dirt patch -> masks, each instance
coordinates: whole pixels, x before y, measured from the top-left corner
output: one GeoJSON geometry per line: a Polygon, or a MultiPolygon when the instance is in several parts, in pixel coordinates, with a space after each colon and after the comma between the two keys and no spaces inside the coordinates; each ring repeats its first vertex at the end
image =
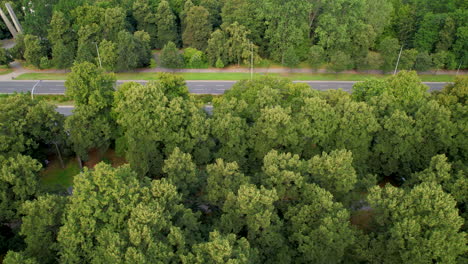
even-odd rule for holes
{"type": "Polygon", "coordinates": [[[94,168],[95,165],[101,162],[104,162],[109,164],[113,166],[113,167],[117,167],[127,163],[127,162],[124,157],[121,157],[117,155],[113,149],[110,149],[103,153],[102,153],[98,150],[92,150],[88,153],[89,157],[88,161],[84,162],[84,166],[88,167],[89,168],[94,168]]]}
{"type": "Polygon", "coordinates": [[[371,224],[373,216],[373,211],[371,210],[360,210],[354,212],[351,217],[351,224],[364,231],[369,231],[371,228],[371,224]]]}

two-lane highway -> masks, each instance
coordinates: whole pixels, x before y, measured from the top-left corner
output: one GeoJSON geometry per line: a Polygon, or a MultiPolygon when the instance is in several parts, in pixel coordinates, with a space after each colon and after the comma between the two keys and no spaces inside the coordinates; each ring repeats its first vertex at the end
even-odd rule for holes
{"type": "MultiPolygon", "coordinates": [[[[19,93],[24,92],[31,92],[33,87],[37,84],[33,94],[64,94],[65,90],[64,81],[41,81],[39,84],[38,81],[2,81],[0,84],[0,93],[5,93],[9,94],[17,92],[19,93]]],[[[196,94],[222,94],[236,83],[236,81],[186,81],[187,85],[190,92],[196,94]]],[[[342,89],[347,92],[351,92],[353,85],[357,82],[351,81],[296,81],[298,82],[307,83],[312,88],[318,90],[342,89]]],[[[435,82],[427,82],[423,84],[429,85],[430,91],[442,89],[447,83],[435,82]]],[[[117,86],[125,82],[123,81],[118,81],[117,86]]],[[[139,83],[147,83],[147,81],[136,81],[139,83]]]]}

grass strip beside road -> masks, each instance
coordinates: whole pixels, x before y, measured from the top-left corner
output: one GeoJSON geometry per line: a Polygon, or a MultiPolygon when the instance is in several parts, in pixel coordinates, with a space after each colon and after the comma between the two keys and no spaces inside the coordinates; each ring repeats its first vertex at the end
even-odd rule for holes
{"type": "MultiPolygon", "coordinates": [[[[351,74],[347,73],[329,74],[323,74],[319,73],[315,74],[303,74],[299,73],[281,74],[264,74],[258,73],[253,76],[257,78],[261,76],[277,76],[288,78],[292,80],[303,81],[363,81],[372,78],[384,78],[391,75],[377,74],[351,74]]],[[[250,73],[177,73],[175,74],[180,75],[187,80],[235,80],[250,79],[250,73]]],[[[14,79],[17,80],[66,80],[67,74],[65,73],[25,73],[14,79]]],[[[118,80],[157,80],[157,73],[151,73],[117,73],[116,75],[118,80]]],[[[423,82],[451,82],[455,80],[455,75],[419,75],[419,76],[423,82]]]]}

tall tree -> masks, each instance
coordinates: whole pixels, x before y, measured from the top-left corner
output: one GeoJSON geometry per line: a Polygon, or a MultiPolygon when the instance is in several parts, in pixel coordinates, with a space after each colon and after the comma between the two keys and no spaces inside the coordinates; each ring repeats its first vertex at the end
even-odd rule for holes
{"type": "Polygon", "coordinates": [[[274,202],[278,201],[278,197],[275,190],[269,190],[262,187],[258,189],[255,185],[241,185],[236,194],[229,193],[223,207],[223,214],[220,222],[221,230],[226,233],[243,234],[252,245],[260,250],[261,254],[260,258],[261,262],[267,262],[284,263],[291,262],[288,255],[289,251],[284,242],[285,239],[279,231],[282,223],[275,211],[274,202]]]}
{"type": "Polygon", "coordinates": [[[109,146],[113,133],[114,122],[110,115],[110,110],[113,100],[114,87],[116,80],[114,74],[105,74],[104,71],[93,64],[86,62],[74,66],[65,83],[66,88],[66,94],[74,99],[76,108],[73,115],[66,120],[65,127],[70,133],[70,137],[73,147],[79,158],[87,159],[87,151],[92,148],[98,148],[104,151],[109,146]]]}
{"type": "Polygon", "coordinates": [[[206,191],[206,199],[214,205],[221,207],[224,203],[228,194],[237,192],[237,191],[241,185],[249,183],[249,178],[239,171],[239,167],[236,162],[226,163],[221,159],[217,159],[216,163],[208,165],[206,169],[208,174],[207,178],[206,191]]]}
{"type": "Polygon", "coordinates": [[[116,68],[117,61],[118,57],[118,55],[116,51],[117,50],[117,46],[114,42],[106,40],[103,40],[99,45],[99,50],[100,58],[102,65],[103,68],[108,71],[114,71],[116,68]]]}
{"type": "Polygon", "coordinates": [[[163,171],[167,176],[170,181],[177,187],[179,193],[183,194],[187,197],[189,194],[193,194],[197,189],[197,172],[196,165],[192,161],[192,155],[181,152],[179,148],[176,147],[171,155],[164,162],[163,171]]]}
{"type": "Polygon", "coordinates": [[[168,2],[164,0],[159,3],[156,15],[156,22],[158,26],[157,41],[156,48],[160,49],[164,47],[168,42],[177,42],[178,38],[177,34],[177,30],[175,22],[176,17],[173,14],[168,2]]]}
{"type": "Polygon", "coordinates": [[[7,158],[0,156],[0,197],[3,197],[0,201],[0,223],[9,223],[20,219],[20,211],[22,203],[28,200],[34,199],[38,195],[39,189],[39,184],[38,173],[43,166],[37,161],[28,156],[24,156],[19,154],[15,156],[7,158]]]}
{"type": "Polygon", "coordinates": [[[24,40],[25,49],[24,52],[24,57],[28,63],[29,63],[37,67],[41,66],[40,65],[40,62],[42,57],[46,56],[46,52],[40,41],[40,40],[37,36],[31,35],[25,35],[24,40]]]}
{"type": "Polygon", "coordinates": [[[295,48],[302,43],[304,43],[304,38],[308,29],[307,22],[307,1],[297,1],[289,0],[285,1],[279,0],[269,0],[263,14],[266,19],[268,27],[265,32],[265,36],[269,42],[269,52],[271,57],[284,64],[284,56],[289,47],[295,48]]]}
{"type": "Polygon", "coordinates": [[[109,8],[105,9],[104,16],[102,20],[104,31],[104,36],[109,40],[113,41],[117,41],[119,32],[126,29],[126,15],[125,11],[121,8],[120,7],[116,7],[114,8],[109,8]]]}
{"type": "Polygon", "coordinates": [[[209,21],[209,13],[204,7],[200,6],[193,6],[188,12],[185,21],[185,29],[182,35],[182,39],[185,47],[192,47],[204,51],[207,47],[207,41],[209,38],[212,30],[212,26],[209,21]]]}
{"type": "Polygon", "coordinates": [[[370,234],[368,257],[370,262],[406,262],[417,263],[438,262],[455,263],[458,256],[466,252],[466,235],[459,230],[463,223],[463,219],[458,215],[458,211],[455,207],[455,202],[453,198],[442,190],[441,186],[435,183],[423,183],[408,191],[389,186],[382,189],[377,186],[371,189],[368,200],[375,213],[374,222],[379,232],[370,234]]]}
{"type": "Polygon", "coordinates": [[[139,176],[126,165],[116,169],[107,164],[98,164],[93,171],[87,169],[75,178],[74,194],[71,198],[65,212],[64,223],[58,234],[60,261],[73,263],[82,262],[96,262],[100,263],[119,262],[136,263],[179,262],[188,251],[188,247],[194,242],[194,234],[198,232],[197,216],[182,205],[180,195],[176,192],[176,187],[164,180],[152,181],[146,180],[139,182],[139,176]]]}
{"type": "Polygon", "coordinates": [[[140,31],[145,31],[150,35],[151,39],[151,48],[156,48],[156,41],[158,32],[157,28],[155,12],[149,0],[135,0],[133,4],[132,10],[133,16],[137,22],[137,29],[140,31]]]}
{"type": "Polygon", "coordinates": [[[292,247],[296,253],[295,259],[297,263],[337,263],[343,261],[348,250],[355,240],[355,234],[349,223],[349,212],[339,203],[333,202],[333,197],[330,193],[314,184],[308,184],[303,187],[301,200],[299,204],[289,206],[288,210],[285,216],[287,220],[287,229],[292,247]]]}
{"type": "Polygon", "coordinates": [[[59,68],[67,68],[71,66],[74,60],[76,51],[76,37],[71,27],[70,21],[63,13],[59,12],[54,12],[50,25],[48,34],[48,38],[52,46],[52,56],[54,64],[59,68]]]}
{"type": "Polygon", "coordinates": [[[57,0],[50,0],[52,1],[44,0],[34,0],[30,1],[26,0],[22,0],[21,3],[22,10],[24,13],[24,20],[22,23],[26,34],[33,34],[42,37],[47,37],[47,28],[43,26],[50,23],[53,13],[53,9],[54,5],[59,1],[57,0]]]}
{"type": "Polygon", "coordinates": [[[27,246],[23,253],[27,256],[36,259],[42,263],[50,263],[55,260],[57,252],[57,235],[61,222],[67,199],[65,197],[54,195],[46,195],[44,196],[39,196],[37,200],[27,201],[22,205],[21,212],[22,216],[21,233],[25,238],[25,241],[27,246]]]}
{"type": "Polygon", "coordinates": [[[138,57],[137,44],[135,39],[133,35],[127,31],[121,31],[118,33],[117,48],[117,62],[116,67],[117,71],[127,71],[136,68],[138,64],[140,58],[138,57]]]}

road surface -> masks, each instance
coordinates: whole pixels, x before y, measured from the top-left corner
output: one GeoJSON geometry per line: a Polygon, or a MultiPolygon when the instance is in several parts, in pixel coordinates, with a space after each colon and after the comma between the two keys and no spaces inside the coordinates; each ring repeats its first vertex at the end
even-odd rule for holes
{"type": "MultiPolygon", "coordinates": [[[[236,81],[187,81],[187,85],[191,93],[196,94],[222,94],[236,83],[236,81]]],[[[333,89],[343,89],[344,91],[351,92],[353,85],[357,82],[347,81],[303,81],[312,87],[311,88],[323,91],[333,89]]],[[[2,81],[0,84],[0,93],[31,92],[34,85],[38,83],[38,81],[2,81]]],[[[65,90],[64,81],[41,81],[36,87],[33,94],[64,94],[65,90]]],[[[442,83],[428,82],[423,84],[429,85],[430,91],[442,89],[447,83],[442,83]]],[[[118,86],[123,83],[123,81],[117,81],[118,86]]],[[[136,81],[143,84],[147,81],[136,81]]]]}

